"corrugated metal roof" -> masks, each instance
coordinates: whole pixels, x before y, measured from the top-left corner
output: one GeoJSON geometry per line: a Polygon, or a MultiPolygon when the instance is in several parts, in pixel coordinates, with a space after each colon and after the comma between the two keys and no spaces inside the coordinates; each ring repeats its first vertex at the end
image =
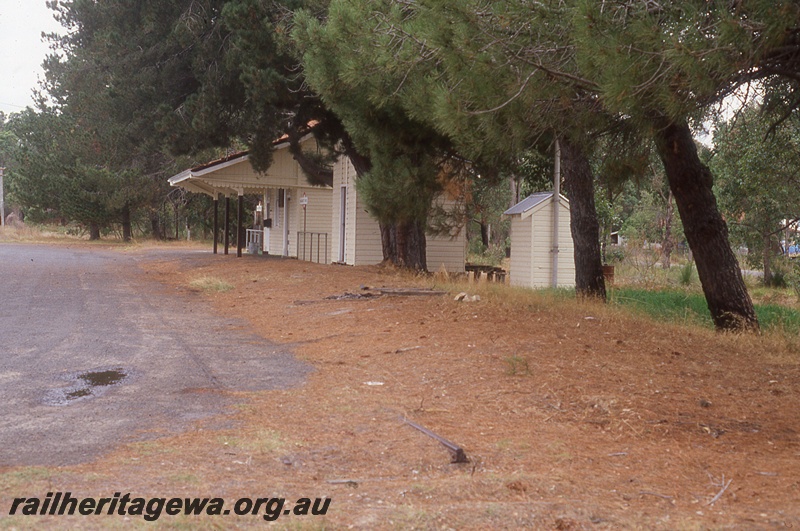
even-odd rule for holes
{"type": "Polygon", "coordinates": [[[553,192],[538,192],[533,194],[532,194],[504,212],[504,215],[522,214],[533,208],[537,205],[553,196],[553,192]]]}
{"type": "MultiPolygon", "coordinates": [[[[230,162],[236,163],[245,161],[249,159],[249,150],[243,150],[232,153],[226,156],[197,166],[183,172],[169,179],[170,182],[179,182],[187,177],[192,177],[196,174],[200,174],[209,169],[224,165],[230,162]],[[183,175],[188,171],[190,175],[183,175]]],[[[282,144],[287,144],[289,139],[289,135],[285,134],[272,142],[273,149],[278,149],[283,148],[282,144]]],[[[306,126],[307,132],[304,133],[300,141],[304,141],[308,136],[310,131],[320,123],[316,120],[310,120],[306,126]]]]}
{"type": "Polygon", "coordinates": [[[190,172],[199,172],[206,169],[217,166],[224,163],[237,159],[242,158],[249,155],[249,151],[245,150],[241,151],[235,152],[229,155],[213,161],[208,162],[204,164],[191,168],[190,172]]]}

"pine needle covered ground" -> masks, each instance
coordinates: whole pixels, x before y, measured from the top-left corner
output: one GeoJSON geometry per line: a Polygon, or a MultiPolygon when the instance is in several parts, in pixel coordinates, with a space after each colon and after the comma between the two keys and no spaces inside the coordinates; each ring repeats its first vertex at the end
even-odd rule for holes
{"type": "MultiPolygon", "coordinates": [[[[416,276],[389,269],[317,265],[293,260],[224,257],[194,252],[138,258],[154,287],[154,298],[168,292],[210,302],[220,314],[244,318],[265,340],[288,344],[316,369],[303,387],[256,393],[227,391],[241,400],[236,410],[181,435],[126,445],[90,464],[56,469],[7,469],[0,476],[2,499],[21,492],[46,492],[62,484],[84,493],[127,491],[153,496],[240,496],[331,497],[330,509],[325,517],[284,517],[275,523],[293,529],[344,528],[376,529],[435,528],[475,529],[648,527],[663,528],[777,527],[800,524],[800,416],[800,361],[797,336],[786,332],[739,336],[722,334],[698,325],[665,323],[614,305],[580,304],[558,294],[416,276]],[[450,295],[355,297],[367,287],[435,287],[451,291],[450,295]],[[452,465],[445,446],[403,422],[405,417],[464,448],[470,462],[452,465]],[[191,280],[206,276],[234,286],[228,292],[192,289],[191,280]],[[474,303],[453,300],[458,291],[481,295],[474,303]]],[[[161,526],[262,526],[260,517],[181,517],[161,517],[161,526]]],[[[138,523],[113,517],[41,519],[37,524],[108,527],[138,523]]],[[[23,527],[30,520],[16,517],[0,520],[0,525],[23,527]]],[[[154,253],[135,249],[120,252],[154,253]]]]}

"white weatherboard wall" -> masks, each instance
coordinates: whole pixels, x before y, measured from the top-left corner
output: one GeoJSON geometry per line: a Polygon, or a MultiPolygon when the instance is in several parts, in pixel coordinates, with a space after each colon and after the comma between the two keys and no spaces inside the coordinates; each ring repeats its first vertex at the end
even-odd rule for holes
{"type": "MultiPolygon", "coordinates": [[[[333,197],[331,188],[326,187],[298,188],[295,203],[296,220],[295,235],[292,242],[295,246],[295,252],[302,258],[303,249],[297,248],[297,231],[303,231],[311,233],[318,233],[312,236],[307,234],[306,239],[305,259],[326,263],[332,263],[332,258],[330,249],[332,227],[330,223],[333,197]],[[305,212],[300,203],[300,199],[305,194],[307,201],[305,212]],[[317,239],[317,234],[325,234],[321,238],[321,242],[318,248],[317,239]],[[313,249],[310,248],[313,237],[313,249]],[[319,260],[316,258],[319,249],[319,260]]],[[[303,238],[301,237],[299,243],[303,246],[303,238]]]]}
{"type": "MultiPolygon", "coordinates": [[[[356,175],[355,169],[347,157],[341,157],[335,165],[333,186],[334,194],[332,205],[332,226],[337,228],[332,231],[331,246],[333,261],[338,261],[341,241],[342,203],[341,198],[342,188],[346,189],[346,201],[344,221],[345,225],[345,263],[352,265],[372,265],[382,262],[383,254],[379,224],[369,213],[357,192],[355,183],[356,175]]],[[[456,234],[450,235],[427,236],[426,253],[427,264],[430,271],[435,271],[444,266],[448,272],[463,272],[466,258],[466,240],[465,231],[462,227],[456,234]]],[[[448,198],[437,198],[437,202],[446,207],[455,207],[455,200],[448,198]]]]}
{"type": "MultiPolygon", "coordinates": [[[[440,271],[442,267],[449,272],[464,272],[465,268],[467,243],[464,228],[460,227],[456,232],[452,231],[448,234],[427,235],[426,258],[428,270],[432,272],[440,271]]],[[[434,199],[434,208],[441,208],[452,211],[459,207],[456,200],[443,193],[434,199]]]]}
{"type": "MultiPolygon", "coordinates": [[[[272,220],[269,242],[269,254],[282,256],[284,247],[284,236],[288,234],[288,257],[298,257],[298,252],[302,254],[302,249],[298,249],[298,232],[304,231],[304,214],[300,199],[305,192],[308,202],[305,212],[305,232],[326,233],[328,239],[326,260],[325,249],[320,250],[320,262],[331,263],[330,249],[331,227],[330,223],[331,215],[331,188],[306,186],[285,188],[285,196],[288,200],[284,205],[288,204],[288,221],[284,216],[284,207],[279,200],[281,192],[280,188],[269,188],[266,193],[269,201],[269,214],[272,220]]],[[[316,262],[316,235],[315,239],[313,258],[316,262]]],[[[310,259],[308,248],[306,254],[306,259],[310,259]]],[[[302,246],[302,237],[300,242],[302,246]]]]}
{"type": "MultiPolygon", "coordinates": [[[[531,195],[504,213],[511,217],[511,253],[509,277],[511,285],[537,288],[552,287],[553,237],[553,195],[550,191],[531,195]]],[[[575,283],[574,248],[570,230],[570,217],[568,200],[560,195],[558,236],[559,244],[557,281],[559,287],[573,287],[575,283]]]]}
{"type": "Polygon", "coordinates": [[[358,195],[356,188],[356,171],[349,159],[341,156],[334,167],[334,179],[333,184],[334,196],[332,206],[332,225],[335,229],[332,236],[331,250],[333,254],[333,261],[339,261],[341,236],[344,231],[344,263],[351,265],[371,265],[380,263],[383,259],[382,245],[379,224],[369,213],[358,195]],[[344,205],[341,197],[344,192],[344,205]],[[344,221],[344,230],[341,226],[344,221]],[[344,218],[342,216],[344,206],[344,218]]]}
{"type": "Polygon", "coordinates": [[[526,219],[524,220],[519,216],[514,216],[511,220],[511,249],[509,271],[509,280],[512,285],[519,286],[532,286],[531,265],[532,243],[532,223],[526,219]]]}

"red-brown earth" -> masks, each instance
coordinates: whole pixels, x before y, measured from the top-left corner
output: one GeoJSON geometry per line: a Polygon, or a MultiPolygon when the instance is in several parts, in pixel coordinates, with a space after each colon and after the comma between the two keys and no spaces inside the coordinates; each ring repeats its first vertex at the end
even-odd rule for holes
{"type": "MultiPolygon", "coordinates": [[[[9,468],[0,475],[4,511],[11,496],[69,487],[73,492],[96,496],[122,490],[141,496],[287,497],[331,497],[327,516],[284,516],[274,523],[293,529],[346,528],[374,529],[653,528],[764,528],[800,526],[800,372],[796,338],[721,334],[701,328],[659,322],[602,305],[560,300],[545,293],[412,275],[378,267],[326,266],[290,260],[221,256],[193,252],[174,259],[145,260],[136,274],[153,279],[153,297],[177,296],[210,301],[220,314],[239,317],[266,340],[292,345],[296,355],[316,368],[304,385],[286,390],[235,394],[241,404],[226,416],[205,421],[179,435],[126,445],[90,464],[61,468],[9,468]],[[395,295],[334,299],[326,297],[370,293],[366,288],[441,288],[448,295],[395,295]],[[405,417],[464,448],[469,462],[454,465],[445,446],[404,422],[405,417]],[[191,282],[202,277],[223,280],[234,287],[224,292],[193,289],[191,282]],[[481,295],[478,302],[454,301],[458,291],[481,295]]],[[[161,526],[220,528],[264,525],[260,517],[160,517],[161,526]]],[[[120,527],[142,522],[137,517],[37,517],[35,524],[53,527],[120,527]]],[[[31,516],[0,518],[0,526],[28,528],[31,516]]]]}

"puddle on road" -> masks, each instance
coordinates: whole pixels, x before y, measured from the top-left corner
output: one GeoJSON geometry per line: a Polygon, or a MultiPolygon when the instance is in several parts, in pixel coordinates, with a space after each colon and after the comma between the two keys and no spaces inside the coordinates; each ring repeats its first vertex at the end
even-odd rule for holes
{"type": "Polygon", "coordinates": [[[79,398],[83,396],[87,396],[92,394],[91,389],[87,388],[82,388],[84,389],[79,389],[65,394],[65,398],[68,400],[73,400],[79,398]]]}
{"type": "Polygon", "coordinates": [[[116,368],[114,369],[106,369],[83,372],[67,376],[67,379],[75,381],[75,385],[64,389],[52,390],[45,398],[45,403],[52,405],[65,405],[72,401],[99,395],[103,388],[123,382],[130,375],[122,368],[116,368]]]}
{"type": "Polygon", "coordinates": [[[83,373],[77,376],[78,378],[83,380],[88,383],[88,385],[93,387],[102,386],[108,386],[118,383],[126,377],[126,374],[121,367],[117,369],[83,373]]]}

